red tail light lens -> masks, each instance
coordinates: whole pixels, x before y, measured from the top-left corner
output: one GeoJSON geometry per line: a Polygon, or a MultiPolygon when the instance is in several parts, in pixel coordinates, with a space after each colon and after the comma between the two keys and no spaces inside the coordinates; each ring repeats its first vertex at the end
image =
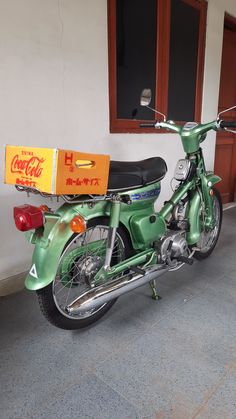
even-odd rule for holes
{"type": "Polygon", "coordinates": [[[15,224],[18,230],[23,231],[27,231],[32,229],[36,229],[43,226],[44,224],[44,218],[42,210],[34,206],[25,204],[25,205],[14,207],[14,216],[15,224]]]}

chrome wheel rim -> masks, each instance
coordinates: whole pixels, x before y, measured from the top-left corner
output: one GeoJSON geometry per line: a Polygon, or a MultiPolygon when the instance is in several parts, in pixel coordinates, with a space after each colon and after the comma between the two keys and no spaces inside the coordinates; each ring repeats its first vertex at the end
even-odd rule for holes
{"type": "MultiPolygon", "coordinates": [[[[66,311],[66,307],[73,301],[81,295],[90,289],[95,275],[104,263],[105,258],[104,251],[106,244],[109,227],[104,225],[97,226],[88,228],[85,233],[77,235],[68,245],[64,250],[59,262],[56,276],[52,285],[52,292],[55,305],[62,315],[72,320],[75,320],[87,318],[99,312],[107,303],[95,309],[86,312],[74,314],[70,314],[66,311]],[[68,270],[64,273],[63,266],[68,266],[68,270]],[[92,247],[95,243],[99,243],[97,248],[92,247]],[[77,254],[81,251],[81,255],[77,254]]],[[[118,263],[124,259],[125,255],[125,247],[122,238],[117,232],[112,256],[113,262],[118,263]]]]}
{"type": "Polygon", "coordinates": [[[217,239],[220,227],[221,213],[220,204],[217,198],[214,195],[213,200],[213,216],[215,220],[215,224],[214,228],[208,231],[202,231],[200,237],[199,241],[197,243],[197,247],[201,253],[207,253],[214,245],[217,239]]]}

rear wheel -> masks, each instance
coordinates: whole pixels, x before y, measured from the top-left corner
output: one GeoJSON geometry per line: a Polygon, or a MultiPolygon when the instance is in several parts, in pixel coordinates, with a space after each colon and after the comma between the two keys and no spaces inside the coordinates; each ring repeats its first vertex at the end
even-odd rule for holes
{"type": "MultiPolygon", "coordinates": [[[[215,225],[213,229],[206,231],[202,230],[199,240],[194,247],[196,247],[201,250],[194,252],[194,257],[199,260],[207,258],[211,254],[215,247],[217,243],[219,236],[221,228],[222,220],[222,202],[220,193],[217,189],[213,188],[214,193],[213,198],[213,215],[215,219],[215,225]]],[[[201,214],[202,223],[203,225],[203,214],[201,214]]]]}
{"type": "MultiPolygon", "coordinates": [[[[40,308],[47,320],[54,325],[60,328],[70,330],[86,327],[98,320],[112,307],[116,300],[110,301],[97,308],[81,314],[69,314],[65,307],[92,287],[94,277],[99,270],[104,264],[108,232],[109,228],[107,219],[97,219],[89,222],[85,233],[76,235],[71,238],[65,247],[59,262],[56,276],[53,282],[46,287],[37,292],[40,308]]],[[[116,233],[115,243],[112,256],[112,264],[118,263],[131,255],[132,250],[129,238],[125,230],[120,226],[116,233]]]]}

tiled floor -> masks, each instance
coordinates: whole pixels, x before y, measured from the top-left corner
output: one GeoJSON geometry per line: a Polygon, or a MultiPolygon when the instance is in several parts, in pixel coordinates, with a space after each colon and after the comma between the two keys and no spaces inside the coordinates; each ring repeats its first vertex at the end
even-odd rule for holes
{"type": "Polygon", "coordinates": [[[55,418],[132,419],[136,418],[177,419],[195,418],[230,419],[236,418],[236,214],[236,207],[225,211],[221,239],[213,255],[207,260],[162,277],[159,283],[159,291],[163,299],[158,302],[151,300],[149,286],[144,287],[119,299],[110,312],[98,323],[89,329],[81,332],[68,332],[57,329],[46,322],[40,313],[35,293],[25,292],[0,299],[1,338],[0,343],[0,419],[55,418]]]}

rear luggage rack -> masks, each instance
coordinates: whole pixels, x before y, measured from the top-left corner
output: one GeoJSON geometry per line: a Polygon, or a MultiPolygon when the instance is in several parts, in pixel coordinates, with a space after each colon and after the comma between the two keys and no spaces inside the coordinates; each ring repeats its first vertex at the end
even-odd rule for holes
{"type": "Polygon", "coordinates": [[[114,195],[115,194],[99,195],[58,195],[45,193],[41,191],[36,188],[32,188],[23,186],[15,185],[15,188],[20,192],[25,192],[29,195],[30,194],[40,195],[45,198],[49,198],[51,199],[56,198],[58,201],[61,197],[66,203],[72,204],[79,203],[83,204],[84,203],[93,203],[101,201],[111,201],[114,195]]]}

